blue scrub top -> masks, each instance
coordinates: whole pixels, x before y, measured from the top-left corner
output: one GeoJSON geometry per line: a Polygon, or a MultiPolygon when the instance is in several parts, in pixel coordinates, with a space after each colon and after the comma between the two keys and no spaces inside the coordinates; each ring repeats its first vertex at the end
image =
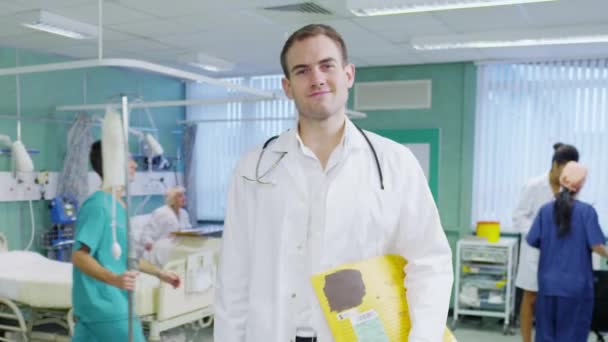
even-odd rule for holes
{"type": "Polygon", "coordinates": [[[591,205],[575,200],[573,204],[573,209],[571,219],[571,231],[565,236],[558,238],[558,228],[554,220],[554,201],[548,203],[541,207],[527,236],[527,242],[532,246],[540,249],[540,256],[538,272],[539,294],[550,296],[556,296],[574,298],[593,298],[593,274],[591,252],[592,245],[605,244],[606,240],[599,226],[597,213],[591,205]]]}
{"type": "MultiPolygon", "coordinates": [[[[117,261],[112,254],[112,246],[113,242],[111,225],[112,213],[112,194],[102,191],[97,191],[86,200],[80,209],[77,218],[74,251],[79,250],[83,244],[90,248],[90,255],[103,267],[116,274],[123,274],[127,269],[127,255],[126,211],[120,203],[116,201],[117,227],[117,240],[122,249],[122,254],[117,261]]],[[[120,289],[97,280],[83,273],[77,267],[73,267],[73,280],[72,299],[74,311],[74,315],[84,322],[103,322],[126,319],[128,318],[128,306],[127,291],[120,289]]]]}

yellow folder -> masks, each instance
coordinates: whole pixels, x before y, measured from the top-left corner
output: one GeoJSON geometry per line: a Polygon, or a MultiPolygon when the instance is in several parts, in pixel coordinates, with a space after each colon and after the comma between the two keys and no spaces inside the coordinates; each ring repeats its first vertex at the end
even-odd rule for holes
{"type": "MultiPolygon", "coordinates": [[[[395,255],[387,255],[358,262],[343,265],[334,269],[311,276],[311,282],[335,341],[340,342],[407,342],[411,324],[410,322],[405,290],[403,286],[405,261],[402,257],[395,255]]],[[[444,342],[455,342],[456,340],[447,328],[444,337],[444,342]]]]}

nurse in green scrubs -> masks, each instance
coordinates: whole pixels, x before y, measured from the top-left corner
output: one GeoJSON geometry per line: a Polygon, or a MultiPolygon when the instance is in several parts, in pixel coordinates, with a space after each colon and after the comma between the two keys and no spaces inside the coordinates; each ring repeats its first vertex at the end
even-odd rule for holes
{"type": "MultiPolygon", "coordinates": [[[[96,192],[85,201],[78,214],[72,261],[74,265],[72,298],[75,318],[77,321],[72,341],[128,341],[128,305],[127,292],[134,289],[138,272],[127,269],[127,256],[124,252],[116,259],[112,252],[113,239],[111,226],[113,195],[109,189],[103,189],[96,192]]],[[[127,216],[121,190],[116,195],[116,240],[123,252],[127,250],[128,239],[126,229],[127,216]]],[[[163,281],[178,287],[181,280],[176,273],[164,271],[141,259],[138,266],[140,271],[156,276],[163,281]]],[[[103,178],[101,142],[97,141],[91,146],[90,159],[93,169],[103,178]]],[[[140,321],[135,317],[133,322],[134,342],[145,341],[140,321]]],[[[132,160],[129,165],[129,179],[134,177],[136,165],[132,160]]]]}

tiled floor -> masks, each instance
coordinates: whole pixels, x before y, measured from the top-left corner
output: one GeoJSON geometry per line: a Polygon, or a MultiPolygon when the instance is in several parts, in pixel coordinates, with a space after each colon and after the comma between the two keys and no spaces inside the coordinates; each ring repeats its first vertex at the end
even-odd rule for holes
{"type": "MultiPolygon", "coordinates": [[[[513,335],[503,335],[503,326],[495,319],[489,319],[480,320],[468,319],[459,322],[454,332],[454,334],[459,342],[521,342],[521,337],[518,329],[513,329],[513,335]]],[[[182,328],[163,336],[163,341],[172,342],[213,342],[212,333],[212,328],[201,330],[197,332],[186,330],[182,328]]],[[[589,342],[596,342],[596,337],[590,335],[589,342]]]]}
{"type": "MultiPolygon", "coordinates": [[[[503,326],[499,323],[497,319],[488,318],[481,321],[474,319],[466,319],[458,322],[454,334],[459,342],[520,342],[522,341],[519,328],[512,329],[513,335],[503,335],[503,326]]],[[[597,341],[594,334],[590,334],[588,341],[593,342],[597,341]]]]}
{"type": "MultiPolygon", "coordinates": [[[[487,318],[482,320],[466,319],[459,321],[453,332],[459,342],[521,342],[521,337],[517,328],[513,330],[514,335],[504,335],[502,325],[495,319],[487,318]]],[[[191,328],[181,327],[163,334],[162,339],[163,342],[213,342],[213,337],[212,328],[194,330],[191,328]]],[[[596,342],[595,336],[590,335],[588,342],[596,342]]]]}

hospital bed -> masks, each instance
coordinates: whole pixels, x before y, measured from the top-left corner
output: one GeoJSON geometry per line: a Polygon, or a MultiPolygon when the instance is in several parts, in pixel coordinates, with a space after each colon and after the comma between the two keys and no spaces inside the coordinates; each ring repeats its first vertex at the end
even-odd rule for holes
{"type": "MultiPolygon", "coordinates": [[[[57,335],[35,332],[34,327],[44,324],[56,324],[66,329],[71,335],[74,325],[71,306],[72,264],[50,260],[37,253],[24,251],[6,251],[6,240],[0,235],[0,306],[1,330],[20,336],[20,340],[28,341],[34,338],[38,340],[62,340],[57,335]],[[3,323],[7,321],[15,322],[13,324],[3,323]]],[[[220,244],[219,239],[212,239],[201,237],[186,238],[189,243],[187,248],[181,248],[181,240],[171,255],[171,259],[162,269],[178,272],[184,283],[177,290],[153,277],[143,274],[139,276],[134,295],[136,311],[149,333],[149,341],[160,341],[161,332],[189,323],[195,328],[208,327],[212,322],[213,282],[220,244]],[[201,274],[206,278],[201,287],[201,274]]],[[[0,341],[8,341],[0,334],[0,341]]]]}

